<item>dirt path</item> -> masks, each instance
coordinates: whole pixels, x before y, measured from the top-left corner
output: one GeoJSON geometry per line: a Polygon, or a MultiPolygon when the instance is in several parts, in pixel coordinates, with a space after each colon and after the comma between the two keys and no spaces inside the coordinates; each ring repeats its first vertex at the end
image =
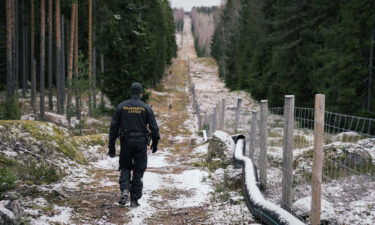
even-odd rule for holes
{"type": "MultiPolygon", "coordinates": [[[[149,91],[152,93],[150,103],[154,110],[160,127],[161,140],[157,154],[148,153],[148,167],[143,180],[144,186],[143,195],[139,202],[141,206],[134,209],[117,204],[120,195],[118,184],[118,157],[112,159],[106,156],[107,148],[98,146],[90,150],[95,157],[89,157],[90,164],[86,169],[92,178],[84,180],[77,179],[76,188],[66,190],[67,200],[63,200],[63,206],[70,208],[70,222],[77,224],[127,224],[131,225],[148,224],[239,224],[248,221],[246,207],[243,202],[228,207],[228,197],[235,192],[214,194],[217,188],[223,190],[221,177],[225,175],[222,169],[213,174],[205,167],[197,166],[205,163],[204,155],[207,150],[207,144],[203,144],[202,138],[197,135],[196,120],[192,111],[191,99],[189,95],[189,71],[190,73],[190,80],[199,81],[195,75],[202,73],[211,76],[208,80],[214,79],[222,96],[228,92],[217,77],[217,68],[214,64],[208,66],[211,71],[207,71],[207,63],[210,59],[202,60],[196,58],[193,38],[190,25],[190,19],[186,18],[184,31],[176,36],[179,47],[178,58],[174,59],[168,74],[157,88],[149,91]],[[217,181],[220,185],[216,188],[212,181],[212,177],[216,177],[217,181]],[[226,199],[222,201],[220,196],[226,196],[226,199]],[[188,68],[189,63],[194,68],[188,68]]],[[[203,82],[197,86],[198,93],[214,94],[213,90],[205,91],[203,82]]]]}
{"type": "Polygon", "coordinates": [[[95,181],[86,185],[82,185],[79,192],[71,193],[77,197],[70,202],[74,207],[74,221],[79,224],[202,224],[208,217],[206,208],[208,207],[211,188],[208,184],[203,183],[204,178],[208,176],[208,172],[196,168],[191,165],[192,151],[200,138],[195,134],[195,123],[191,110],[188,89],[188,65],[187,58],[196,57],[188,21],[183,37],[183,45],[180,49],[178,58],[173,60],[169,74],[156,90],[151,90],[152,94],[150,104],[154,109],[160,127],[161,141],[157,154],[148,154],[148,168],[144,176],[144,187],[143,196],[140,201],[141,206],[135,209],[120,206],[116,203],[119,197],[118,182],[118,174],[116,170],[118,158],[112,159],[104,158],[98,162],[92,163],[93,167],[92,171],[95,181]]]}

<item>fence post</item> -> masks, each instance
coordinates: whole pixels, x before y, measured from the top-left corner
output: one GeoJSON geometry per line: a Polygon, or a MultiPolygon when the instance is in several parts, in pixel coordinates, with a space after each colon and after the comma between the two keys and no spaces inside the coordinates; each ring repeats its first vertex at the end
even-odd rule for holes
{"type": "Polygon", "coordinates": [[[260,120],[261,118],[260,125],[260,155],[259,159],[260,175],[260,187],[262,190],[266,190],[267,182],[267,123],[268,105],[268,101],[266,100],[262,100],[260,104],[260,111],[261,115],[260,120]]]}
{"type": "Polygon", "coordinates": [[[202,125],[202,120],[201,116],[200,107],[198,103],[196,103],[196,110],[198,122],[198,133],[201,129],[202,125]]]}
{"type": "Polygon", "coordinates": [[[221,112],[221,103],[219,100],[216,105],[217,113],[217,130],[221,130],[221,125],[222,121],[220,120],[221,112]]]}
{"type": "Polygon", "coordinates": [[[249,155],[250,159],[254,161],[255,146],[256,136],[257,117],[257,111],[253,110],[252,112],[251,123],[250,137],[249,150],[249,155]]]}
{"type": "Polygon", "coordinates": [[[191,86],[191,90],[193,101],[193,110],[196,114],[195,108],[196,106],[196,102],[195,97],[196,99],[195,92],[195,85],[193,82],[191,86]]]}
{"type": "Polygon", "coordinates": [[[225,114],[226,104],[226,100],[224,99],[222,99],[221,108],[221,113],[220,117],[221,125],[220,129],[223,130],[225,129],[225,114]]]}
{"type": "Polygon", "coordinates": [[[313,158],[312,181],[312,190],[311,213],[311,225],[320,225],[321,201],[321,192],[322,174],[323,160],[324,152],[323,154],[324,134],[324,124],[325,102],[325,95],[319,94],[315,95],[314,130],[314,149],[313,158]]]}
{"type": "Polygon", "coordinates": [[[217,109],[215,106],[213,116],[213,134],[217,129],[217,109]]]}
{"type": "Polygon", "coordinates": [[[235,123],[234,132],[237,133],[239,121],[240,113],[241,109],[242,99],[239,98],[237,102],[237,105],[235,119],[235,123]]]}
{"type": "Polygon", "coordinates": [[[212,112],[210,115],[210,136],[211,138],[214,133],[214,115],[212,112]]]}
{"type": "Polygon", "coordinates": [[[292,192],[293,170],[293,160],[294,138],[293,132],[294,130],[294,112],[295,100],[294,95],[285,95],[284,117],[285,121],[284,122],[284,138],[283,161],[283,166],[282,189],[282,200],[281,204],[284,209],[290,212],[292,203],[292,192]]]}

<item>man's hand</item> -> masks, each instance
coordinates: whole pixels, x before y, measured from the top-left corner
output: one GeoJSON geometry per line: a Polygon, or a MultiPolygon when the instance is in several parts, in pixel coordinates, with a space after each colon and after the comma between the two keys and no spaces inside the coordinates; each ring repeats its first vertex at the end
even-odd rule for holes
{"type": "Polygon", "coordinates": [[[116,155],[116,150],[115,146],[109,146],[108,156],[112,158],[114,158],[116,155]]]}
{"type": "Polygon", "coordinates": [[[151,147],[152,153],[153,153],[157,152],[158,148],[157,150],[158,140],[153,140],[152,142],[152,146],[151,147]]]}
{"type": "Polygon", "coordinates": [[[153,153],[157,152],[158,148],[157,150],[157,145],[153,145],[151,146],[152,152],[153,153]]]}

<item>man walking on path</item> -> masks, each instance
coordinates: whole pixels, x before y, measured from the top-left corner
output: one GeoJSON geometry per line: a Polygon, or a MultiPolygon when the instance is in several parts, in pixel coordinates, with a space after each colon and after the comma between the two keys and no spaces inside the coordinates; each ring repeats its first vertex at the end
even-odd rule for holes
{"type": "Polygon", "coordinates": [[[117,138],[120,138],[121,149],[119,162],[120,166],[119,169],[121,172],[119,180],[121,195],[119,204],[124,205],[126,204],[130,196],[131,202],[130,207],[135,207],[139,206],[138,199],[141,199],[143,184],[142,179],[147,166],[147,156],[148,128],[151,132],[152,143],[151,148],[154,154],[157,150],[158,142],[160,138],[158,125],[155,118],[153,111],[150,106],[141,101],[143,90],[141,83],[133,83],[130,89],[131,98],[123,102],[118,105],[111,121],[109,137],[109,150],[108,155],[111,157],[115,157],[116,153],[115,143],[117,138]]]}

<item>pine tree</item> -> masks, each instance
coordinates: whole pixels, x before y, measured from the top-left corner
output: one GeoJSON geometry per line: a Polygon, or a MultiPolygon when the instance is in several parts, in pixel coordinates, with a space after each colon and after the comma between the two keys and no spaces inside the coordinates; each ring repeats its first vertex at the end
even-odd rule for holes
{"type": "Polygon", "coordinates": [[[48,7],[48,94],[49,98],[48,105],[49,110],[52,111],[53,109],[53,89],[52,91],[53,85],[53,37],[53,1],[49,0],[48,7]]]}
{"type": "Polygon", "coordinates": [[[68,73],[67,94],[67,105],[66,109],[67,113],[66,113],[68,121],[70,122],[71,112],[72,89],[73,66],[73,56],[74,50],[77,46],[74,46],[76,33],[75,30],[76,25],[75,18],[76,20],[77,3],[73,3],[71,7],[71,11],[70,30],[69,49],[68,64],[68,73]]]}
{"type": "Polygon", "coordinates": [[[56,75],[57,97],[57,113],[59,114],[63,114],[64,112],[64,93],[63,89],[64,75],[62,71],[62,52],[61,31],[61,23],[60,4],[60,0],[56,0],[55,5],[55,30],[56,52],[56,75]]]}
{"type": "Polygon", "coordinates": [[[40,0],[40,119],[44,121],[45,107],[45,93],[44,95],[45,87],[45,0],[40,0]]]}

